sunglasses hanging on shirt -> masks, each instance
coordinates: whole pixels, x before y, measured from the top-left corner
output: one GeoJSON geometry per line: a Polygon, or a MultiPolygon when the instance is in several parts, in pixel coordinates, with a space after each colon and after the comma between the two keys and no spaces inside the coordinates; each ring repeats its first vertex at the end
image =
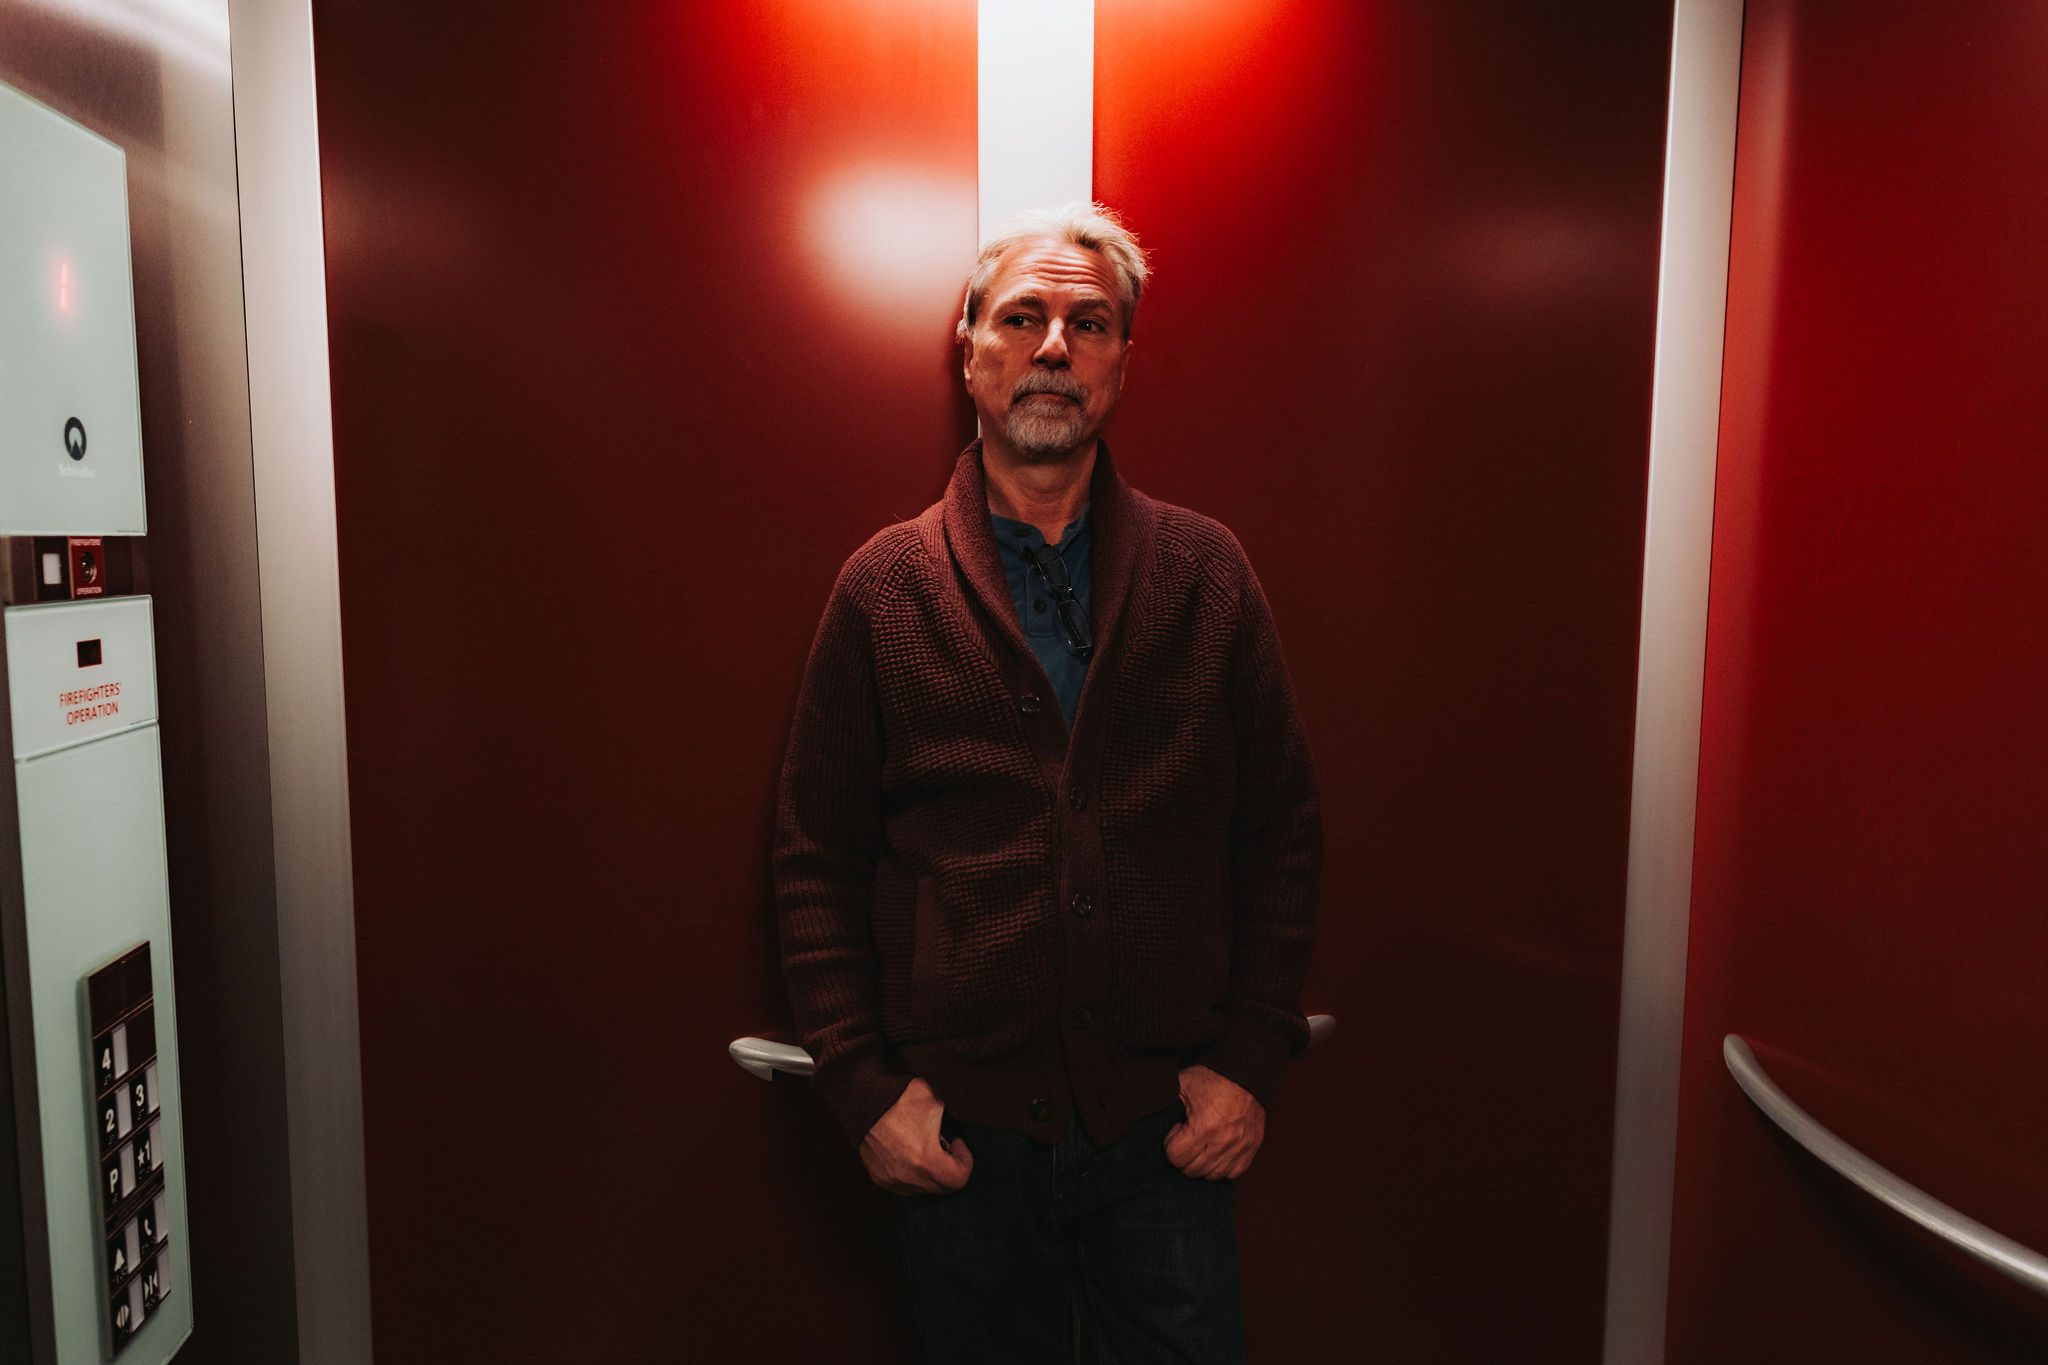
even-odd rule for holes
{"type": "Polygon", "coordinates": [[[1087,616],[1076,596],[1063,557],[1051,546],[1036,548],[1027,544],[1020,547],[1022,555],[1045,582],[1054,600],[1067,640],[1068,651],[1085,663],[1091,658],[1093,647],[1087,616]]]}

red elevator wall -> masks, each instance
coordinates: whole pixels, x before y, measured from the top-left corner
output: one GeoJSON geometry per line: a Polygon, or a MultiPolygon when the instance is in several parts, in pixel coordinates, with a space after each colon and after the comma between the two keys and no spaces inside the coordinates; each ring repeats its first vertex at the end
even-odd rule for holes
{"type": "MultiPolygon", "coordinates": [[[[971,427],[946,332],[974,243],[974,6],[966,0],[431,7],[339,0],[315,14],[328,228],[377,1346],[381,1360],[905,1359],[905,1322],[883,1207],[821,1109],[798,1088],[751,1081],[721,1055],[731,1036],[786,1021],[765,897],[769,799],[802,658],[835,568],[877,526],[925,506],[971,427]]],[[[1294,1075],[1240,1206],[1255,1359],[1581,1362],[1598,1347],[1668,20],[1666,6],[1099,0],[1096,184],[1159,252],[1117,448],[1140,487],[1221,517],[1242,535],[1274,601],[1319,756],[1330,823],[1328,910],[1309,1004],[1343,1016],[1339,1039],[1294,1075]]]]}
{"type": "Polygon", "coordinates": [[[1804,0],[1750,0],[1745,38],[1698,813],[1669,1339],[1673,1365],[1822,1360],[1959,1364],[2048,1359],[2048,1316],[1937,1251],[1783,1142],[1737,1092],[1719,1057],[1724,1033],[1743,1033],[1787,1091],[1843,1137],[1929,1192],[2034,1247],[2047,1247],[2048,1009],[2040,965],[2048,959],[2048,816],[2047,371],[2040,332],[2048,303],[2048,20],[2032,0],[1941,6],[1882,0],[1849,8],[1804,0]]]}
{"type": "Polygon", "coordinates": [[[338,0],[315,11],[327,225],[376,1347],[379,1361],[900,1360],[904,1326],[883,1204],[827,1116],[798,1085],[763,1085],[725,1058],[731,1037],[786,1021],[765,880],[770,802],[799,672],[837,566],[876,529],[931,502],[970,432],[949,330],[975,243],[974,5],[957,0],[847,0],[843,3],[426,5],[338,0]]]}
{"type": "Polygon", "coordinates": [[[1262,1157],[1239,1191],[1253,1358],[1280,1361],[1587,1362],[1599,1352],[1670,6],[1614,3],[1538,5],[1338,0],[1097,0],[1096,186],[1156,251],[1157,279],[1142,312],[1115,447],[1134,483],[1223,519],[1242,538],[1273,600],[1322,776],[1329,843],[1325,905],[1308,1005],[1340,1015],[1338,1037],[1291,1076],[1262,1157]]]}

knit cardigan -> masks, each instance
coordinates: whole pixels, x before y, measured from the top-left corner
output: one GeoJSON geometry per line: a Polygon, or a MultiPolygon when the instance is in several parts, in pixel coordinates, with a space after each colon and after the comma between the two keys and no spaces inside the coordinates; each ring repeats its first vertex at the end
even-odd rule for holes
{"type": "Polygon", "coordinates": [[[834,586],[808,659],[780,784],[773,859],[783,964],[798,1027],[817,1064],[813,1081],[855,1143],[919,1076],[956,1117],[1057,1142],[1076,1113],[1094,1140],[1107,1144],[1177,1096],[1179,1068],[1200,1061],[1270,1105],[1286,1059],[1307,1045],[1299,998],[1310,957],[1321,862],[1321,829],[1312,765],[1268,604],[1237,541],[1220,523],[1130,489],[1102,446],[1092,482],[1095,650],[1071,736],[1047,678],[1022,633],[991,529],[978,442],[962,453],[943,499],[917,518],[884,529],[849,559],[834,586]]]}

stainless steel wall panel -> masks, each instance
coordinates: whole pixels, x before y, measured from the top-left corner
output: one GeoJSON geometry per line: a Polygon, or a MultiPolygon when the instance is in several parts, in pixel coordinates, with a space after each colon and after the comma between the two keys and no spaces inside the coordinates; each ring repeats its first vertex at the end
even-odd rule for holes
{"type": "Polygon", "coordinates": [[[155,600],[170,902],[183,1047],[193,1289],[201,1306],[186,1357],[194,1361],[284,1363],[299,1357],[265,679],[227,6],[224,0],[0,0],[0,78],[119,145],[126,154],[152,589],[155,600]]]}

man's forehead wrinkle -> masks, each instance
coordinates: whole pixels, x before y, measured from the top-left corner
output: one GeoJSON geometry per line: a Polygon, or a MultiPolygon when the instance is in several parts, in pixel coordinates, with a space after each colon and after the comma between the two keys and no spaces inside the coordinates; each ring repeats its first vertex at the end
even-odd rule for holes
{"type": "MultiPolygon", "coordinates": [[[[1029,307],[1043,310],[1048,307],[1047,298],[1034,290],[1026,289],[1021,292],[1004,296],[996,301],[997,308],[1004,310],[1029,307]]],[[[1113,309],[1115,300],[1102,295],[1092,293],[1068,301],[1069,310],[1084,310],[1090,308],[1113,309]]]]}
{"type": "Polygon", "coordinates": [[[1113,298],[1119,290],[1113,269],[1099,253],[1075,246],[1041,243],[1019,249],[1009,257],[998,276],[1004,294],[1015,288],[1028,288],[1039,282],[1055,287],[1090,289],[1113,298]]]}

